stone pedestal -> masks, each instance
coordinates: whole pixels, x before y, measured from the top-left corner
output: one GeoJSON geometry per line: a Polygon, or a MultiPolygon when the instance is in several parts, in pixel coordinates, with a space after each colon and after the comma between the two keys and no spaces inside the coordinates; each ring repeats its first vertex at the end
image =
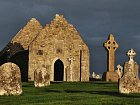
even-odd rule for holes
{"type": "Polygon", "coordinates": [[[118,78],[119,78],[118,74],[115,72],[104,72],[104,73],[102,77],[103,80],[105,81],[118,82],[118,78]]]}
{"type": "Polygon", "coordinates": [[[18,95],[22,94],[22,90],[21,77],[20,69],[16,64],[12,63],[8,62],[10,63],[6,63],[1,66],[0,67],[0,95],[18,95]]]}

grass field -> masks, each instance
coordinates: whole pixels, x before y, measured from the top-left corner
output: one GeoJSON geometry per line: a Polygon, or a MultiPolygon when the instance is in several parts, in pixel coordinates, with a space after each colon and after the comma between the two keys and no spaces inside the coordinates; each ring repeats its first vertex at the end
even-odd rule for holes
{"type": "Polygon", "coordinates": [[[117,84],[117,83],[98,82],[89,82],[85,83],[75,82],[68,83],[64,82],[60,83],[50,83],[52,84],[48,87],[44,88],[36,88],[34,87],[32,82],[28,83],[23,83],[23,89],[24,93],[20,96],[0,96],[0,105],[140,105],[140,94],[131,94],[127,95],[121,94],[118,93],[117,84]]]}

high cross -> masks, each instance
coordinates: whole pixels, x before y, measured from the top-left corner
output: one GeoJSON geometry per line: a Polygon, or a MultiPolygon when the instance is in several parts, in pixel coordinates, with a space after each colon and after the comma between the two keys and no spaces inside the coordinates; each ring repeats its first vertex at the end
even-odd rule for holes
{"type": "Polygon", "coordinates": [[[108,71],[110,72],[114,71],[115,55],[115,52],[118,47],[118,45],[114,38],[115,37],[111,34],[110,34],[107,42],[104,43],[104,47],[107,49],[108,53],[108,71]]]}

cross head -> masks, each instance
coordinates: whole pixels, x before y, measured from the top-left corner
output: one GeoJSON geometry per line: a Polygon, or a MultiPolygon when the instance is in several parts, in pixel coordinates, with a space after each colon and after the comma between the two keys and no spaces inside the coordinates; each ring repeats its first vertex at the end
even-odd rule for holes
{"type": "Polygon", "coordinates": [[[111,33],[109,36],[109,38],[107,42],[106,41],[104,45],[107,50],[110,51],[110,50],[114,51],[118,48],[118,44],[117,43],[114,39],[114,37],[111,33]]]}
{"type": "Polygon", "coordinates": [[[66,59],[70,62],[70,65],[74,60],[75,62],[75,58],[70,55],[70,57],[66,59]]]}
{"type": "Polygon", "coordinates": [[[134,59],[133,59],[136,54],[136,53],[132,48],[127,52],[127,56],[128,55],[130,60],[128,61],[134,61],[134,59]]]}

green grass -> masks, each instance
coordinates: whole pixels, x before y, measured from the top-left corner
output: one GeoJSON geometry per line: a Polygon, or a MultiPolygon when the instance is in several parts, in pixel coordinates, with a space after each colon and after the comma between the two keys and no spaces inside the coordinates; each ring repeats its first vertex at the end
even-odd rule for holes
{"type": "Polygon", "coordinates": [[[86,82],[88,83],[73,82],[65,83],[67,82],[57,83],[51,83],[51,85],[45,88],[35,88],[32,82],[28,82],[30,83],[23,83],[23,94],[19,96],[0,96],[0,105],[140,105],[140,94],[131,94],[127,95],[123,94],[119,94],[118,91],[117,83],[99,82],[86,82]]]}

